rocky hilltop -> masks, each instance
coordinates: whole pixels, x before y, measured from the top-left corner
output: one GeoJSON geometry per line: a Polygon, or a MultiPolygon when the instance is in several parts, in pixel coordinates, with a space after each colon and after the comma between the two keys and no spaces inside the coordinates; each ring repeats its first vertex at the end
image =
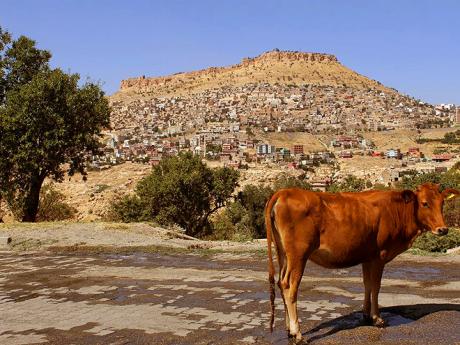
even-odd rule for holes
{"type": "Polygon", "coordinates": [[[386,87],[380,83],[361,75],[342,65],[334,55],[274,50],[253,58],[245,58],[239,64],[223,67],[213,67],[197,71],[161,77],[140,77],[123,80],[119,91],[110,97],[112,108],[112,128],[116,130],[128,130],[128,137],[172,136],[198,132],[218,133],[237,132],[258,127],[266,131],[323,133],[331,132],[338,133],[353,130],[373,131],[397,128],[444,126],[449,120],[437,116],[433,106],[399,93],[394,89],[386,87]]]}
{"type": "Polygon", "coordinates": [[[119,92],[112,96],[114,99],[138,95],[163,96],[180,95],[187,93],[200,92],[206,89],[218,88],[226,85],[239,86],[251,83],[305,84],[325,86],[339,86],[346,85],[356,88],[368,88],[385,89],[380,83],[362,76],[342,65],[334,55],[326,54],[274,50],[262,54],[254,58],[244,58],[239,64],[223,67],[212,67],[198,71],[183,73],[160,77],[148,77],[144,76],[122,80],[119,92]]]}

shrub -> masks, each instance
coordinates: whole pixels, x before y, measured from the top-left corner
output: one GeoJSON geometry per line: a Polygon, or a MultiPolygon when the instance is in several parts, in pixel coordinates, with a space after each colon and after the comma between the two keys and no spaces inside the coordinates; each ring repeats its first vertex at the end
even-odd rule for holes
{"type": "Polygon", "coordinates": [[[339,183],[334,183],[330,185],[327,189],[329,192],[358,192],[364,190],[366,187],[366,180],[357,177],[353,175],[348,175],[339,183]]]}
{"type": "Polygon", "coordinates": [[[443,211],[444,217],[444,219],[446,223],[449,227],[460,227],[460,198],[457,198],[452,200],[445,202],[443,211]]]}
{"type": "Polygon", "coordinates": [[[229,204],[224,211],[218,214],[213,221],[213,231],[209,239],[218,240],[246,241],[254,238],[254,231],[250,224],[249,214],[246,209],[242,206],[240,202],[236,201],[229,204]]]}
{"type": "Polygon", "coordinates": [[[126,195],[112,201],[109,211],[106,218],[110,221],[119,221],[127,223],[132,222],[147,220],[144,212],[144,208],[139,197],[135,195],[126,195]]]}
{"type": "Polygon", "coordinates": [[[77,211],[75,208],[69,205],[65,201],[65,195],[55,189],[53,184],[48,184],[43,186],[40,192],[39,204],[37,216],[37,221],[59,221],[73,218],[77,211]]]}
{"type": "Polygon", "coordinates": [[[264,213],[265,205],[273,193],[273,189],[269,187],[247,185],[238,196],[238,201],[246,211],[246,226],[252,229],[252,231],[254,238],[264,238],[266,235],[264,219],[264,213]]]}
{"type": "Polygon", "coordinates": [[[295,188],[310,189],[310,185],[307,182],[300,178],[289,176],[285,174],[280,174],[275,181],[273,187],[266,186],[246,185],[238,194],[236,200],[228,205],[224,211],[213,219],[213,239],[242,240],[246,240],[256,238],[264,238],[266,234],[264,216],[265,205],[274,192],[280,189],[289,188],[295,188]]]}
{"type": "Polygon", "coordinates": [[[311,189],[311,185],[303,179],[301,178],[291,176],[284,174],[280,174],[275,181],[273,187],[275,192],[276,190],[287,188],[295,188],[306,189],[310,190],[311,189]]]}
{"type": "Polygon", "coordinates": [[[454,248],[460,246],[460,231],[457,229],[451,229],[447,235],[443,236],[437,236],[429,232],[423,234],[417,238],[413,245],[413,249],[414,248],[430,252],[444,252],[448,249],[454,248]]]}

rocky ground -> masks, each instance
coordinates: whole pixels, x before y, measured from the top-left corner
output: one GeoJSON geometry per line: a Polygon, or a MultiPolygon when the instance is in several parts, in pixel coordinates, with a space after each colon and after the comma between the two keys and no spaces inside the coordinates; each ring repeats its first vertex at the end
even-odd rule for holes
{"type": "MultiPolygon", "coordinates": [[[[125,225],[121,224],[87,223],[74,224],[1,225],[0,237],[8,234],[13,240],[0,253],[0,344],[8,344],[288,344],[283,327],[281,299],[277,296],[275,333],[270,334],[267,328],[269,313],[265,245],[263,241],[250,243],[206,242],[187,237],[173,229],[156,228],[146,224],[125,225]]],[[[360,311],[363,291],[360,267],[328,271],[309,262],[300,288],[299,311],[304,338],[314,344],[344,344],[352,341],[357,344],[460,344],[460,275],[458,271],[459,255],[446,255],[434,257],[404,254],[387,266],[380,295],[380,303],[389,326],[383,329],[362,325],[360,311]]]]}

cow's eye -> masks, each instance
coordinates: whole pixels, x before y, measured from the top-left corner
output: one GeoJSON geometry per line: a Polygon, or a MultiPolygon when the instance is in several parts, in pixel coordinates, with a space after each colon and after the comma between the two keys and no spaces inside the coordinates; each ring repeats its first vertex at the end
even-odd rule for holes
{"type": "Polygon", "coordinates": [[[429,206],[427,202],[422,202],[423,207],[428,208],[429,206]]]}

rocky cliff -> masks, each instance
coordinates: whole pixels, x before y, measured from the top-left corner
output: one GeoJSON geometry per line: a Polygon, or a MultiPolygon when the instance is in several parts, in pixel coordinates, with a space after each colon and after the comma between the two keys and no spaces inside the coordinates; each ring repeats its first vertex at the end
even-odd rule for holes
{"type": "Polygon", "coordinates": [[[369,79],[349,69],[341,64],[334,55],[327,54],[272,50],[253,58],[244,58],[239,64],[223,67],[212,67],[202,70],[159,77],[139,77],[126,79],[121,82],[120,91],[113,96],[114,98],[139,95],[152,96],[168,96],[188,94],[214,88],[229,86],[239,86],[249,83],[292,84],[305,85],[303,84],[326,86],[348,86],[361,89],[366,88],[386,89],[379,83],[369,79]]]}

